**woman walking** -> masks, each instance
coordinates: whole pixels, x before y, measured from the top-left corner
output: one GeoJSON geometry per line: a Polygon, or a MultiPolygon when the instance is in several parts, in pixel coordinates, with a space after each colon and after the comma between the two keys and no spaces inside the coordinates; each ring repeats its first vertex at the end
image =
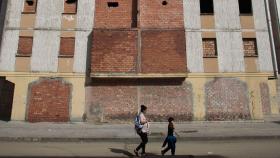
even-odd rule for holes
{"type": "Polygon", "coordinates": [[[135,150],[134,148],[134,152],[136,156],[139,156],[138,152],[141,148],[142,150],[141,155],[143,156],[147,155],[146,154],[145,150],[148,140],[149,124],[145,116],[147,109],[147,107],[145,105],[141,105],[141,107],[139,115],[136,116],[139,118],[139,121],[141,128],[136,130],[138,135],[139,135],[142,141],[138,146],[135,150]]]}

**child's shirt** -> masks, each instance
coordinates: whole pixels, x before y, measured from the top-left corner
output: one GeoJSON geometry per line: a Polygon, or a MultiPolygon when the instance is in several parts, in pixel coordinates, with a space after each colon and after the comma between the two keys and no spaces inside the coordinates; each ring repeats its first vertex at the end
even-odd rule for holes
{"type": "Polygon", "coordinates": [[[172,122],[169,122],[168,127],[168,136],[173,136],[174,134],[174,128],[175,130],[174,125],[172,122]]]}

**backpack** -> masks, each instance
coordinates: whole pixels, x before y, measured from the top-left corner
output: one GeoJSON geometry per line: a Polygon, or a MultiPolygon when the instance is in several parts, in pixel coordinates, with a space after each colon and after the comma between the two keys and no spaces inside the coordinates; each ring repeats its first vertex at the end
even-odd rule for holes
{"type": "Polygon", "coordinates": [[[135,129],[137,133],[140,133],[142,128],[143,128],[143,125],[141,124],[140,115],[136,115],[135,120],[134,118],[135,129]]]}

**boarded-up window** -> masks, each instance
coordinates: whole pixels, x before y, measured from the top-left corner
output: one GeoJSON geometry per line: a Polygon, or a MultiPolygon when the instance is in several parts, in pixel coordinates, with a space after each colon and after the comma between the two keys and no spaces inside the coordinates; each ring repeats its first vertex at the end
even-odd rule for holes
{"type": "Polygon", "coordinates": [[[61,37],[60,46],[60,56],[72,57],[74,56],[75,46],[75,38],[73,37],[61,37]]]}
{"type": "Polygon", "coordinates": [[[69,14],[76,14],[77,10],[77,8],[78,0],[64,0],[64,13],[69,14]]]}
{"type": "Polygon", "coordinates": [[[19,37],[18,49],[17,56],[31,56],[32,52],[33,41],[33,37],[29,37],[23,36],[21,37],[19,37]]]}
{"type": "Polygon", "coordinates": [[[38,0],[25,0],[24,2],[24,6],[23,13],[36,13],[37,1],[38,0]]]}
{"type": "Polygon", "coordinates": [[[203,41],[203,51],[204,57],[217,57],[217,52],[216,39],[214,38],[204,38],[203,41]]]}
{"type": "Polygon", "coordinates": [[[256,39],[254,38],[244,38],[243,40],[244,56],[248,57],[252,56],[256,56],[258,55],[257,52],[257,46],[256,39]]]}

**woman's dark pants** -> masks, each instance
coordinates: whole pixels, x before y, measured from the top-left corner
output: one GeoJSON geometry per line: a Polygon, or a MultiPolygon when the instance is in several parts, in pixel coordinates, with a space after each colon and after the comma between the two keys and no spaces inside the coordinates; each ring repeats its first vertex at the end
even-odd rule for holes
{"type": "Polygon", "coordinates": [[[141,137],[141,139],[142,141],[136,149],[138,152],[142,147],[142,153],[145,153],[145,148],[148,141],[148,138],[147,133],[146,133],[141,132],[137,134],[141,137]]]}

